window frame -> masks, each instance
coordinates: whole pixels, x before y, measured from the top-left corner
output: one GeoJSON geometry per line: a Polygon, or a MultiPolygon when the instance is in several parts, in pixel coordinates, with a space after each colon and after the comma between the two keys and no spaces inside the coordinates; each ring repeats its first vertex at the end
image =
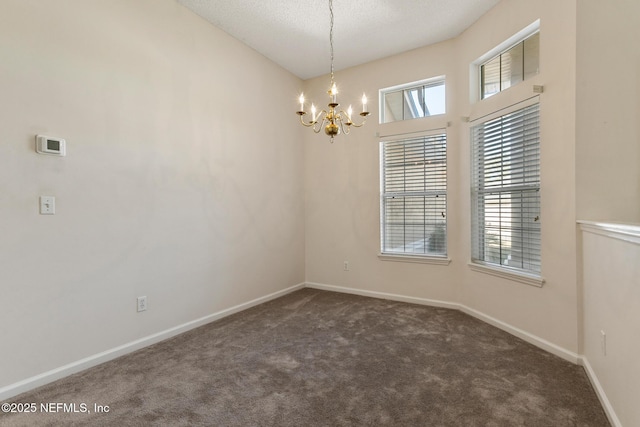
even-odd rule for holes
{"type": "MultiPolygon", "coordinates": [[[[527,58],[525,46],[527,41],[533,37],[540,34],[539,30],[538,30],[522,39],[516,43],[508,47],[497,54],[478,65],[479,69],[479,76],[480,80],[479,84],[480,92],[480,99],[483,100],[502,92],[525,81],[533,76],[527,77],[526,71],[527,67],[527,58]],[[503,87],[503,80],[502,57],[517,47],[521,47],[522,51],[521,65],[522,69],[520,73],[521,80],[513,84],[509,83],[509,86],[503,87]],[[486,96],[485,91],[486,84],[485,77],[486,73],[485,71],[487,66],[497,58],[499,64],[498,69],[498,73],[499,81],[497,82],[499,89],[496,91],[486,96]]],[[[539,64],[539,52],[538,50],[537,61],[539,64]]],[[[534,74],[539,74],[539,71],[534,74]]]]}
{"type": "MultiPolygon", "coordinates": [[[[470,64],[469,69],[470,86],[471,90],[469,95],[471,103],[482,101],[489,98],[482,98],[482,86],[480,66],[513,47],[536,33],[540,32],[540,18],[532,23],[482,55],[470,64]]],[[[502,93],[497,91],[496,95],[502,93]]]]}
{"type": "MultiPolygon", "coordinates": [[[[380,141],[380,249],[379,258],[384,261],[399,261],[446,265],[450,263],[448,256],[447,219],[447,137],[447,129],[434,129],[427,131],[402,135],[391,138],[386,138],[380,141]],[[407,198],[422,197],[437,198],[444,195],[444,251],[438,252],[430,252],[423,246],[425,252],[416,252],[390,251],[387,245],[386,238],[389,225],[386,213],[387,201],[398,197],[407,198]],[[444,163],[444,188],[427,188],[427,182],[422,191],[385,191],[386,179],[388,175],[386,164],[386,148],[390,145],[398,146],[405,143],[411,148],[419,147],[421,138],[425,144],[431,139],[435,145],[444,142],[444,153],[436,148],[432,157],[420,158],[425,164],[433,160],[444,163]]],[[[407,175],[407,169],[403,165],[401,173],[404,179],[407,175]]],[[[430,233],[435,233],[437,225],[434,220],[434,224],[427,225],[434,228],[430,233]]],[[[430,170],[425,168],[423,176],[427,177],[430,170]]],[[[443,183],[436,177],[435,182],[443,183]]],[[[437,168],[430,171],[438,173],[437,168]]],[[[425,207],[421,215],[425,214],[425,207]]],[[[425,229],[422,234],[427,235],[425,229]]],[[[405,234],[402,239],[407,239],[405,234]]],[[[425,155],[427,149],[425,145],[425,155]]],[[[412,157],[412,161],[417,159],[412,157]]]]}
{"type": "MultiPolygon", "coordinates": [[[[475,129],[486,124],[530,108],[535,105],[537,106],[537,164],[533,167],[537,169],[537,188],[531,187],[526,191],[536,190],[537,194],[538,218],[541,218],[541,201],[540,152],[541,147],[540,134],[540,109],[539,96],[535,96],[524,101],[473,121],[470,127],[470,146],[471,210],[471,247],[469,267],[473,270],[540,287],[544,282],[542,275],[542,227],[541,221],[537,221],[540,226],[537,237],[540,242],[538,246],[538,256],[540,267],[537,271],[500,264],[483,259],[479,259],[474,252],[476,250],[475,245],[480,245],[474,241],[483,231],[478,228],[481,221],[477,209],[476,199],[478,192],[476,186],[477,178],[475,168],[476,152],[477,148],[474,133],[475,129]]],[[[530,165],[522,168],[525,174],[529,169],[530,165]]],[[[483,167],[478,166],[478,171],[483,167]]],[[[500,192],[496,189],[495,193],[500,192]]]]}
{"type": "Polygon", "coordinates": [[[379,123],[384,124],[407,121],[417,119],[422,119],[430,117],[442,116],[447,113],[446,82],[446,76],[443,75],[438,76],[422,80],[384,88],[379,90],[379,123]],[[420,89],[430,87],[440,86],[441,84],[444,89],[443,103],[444,111],[440,113],[416,117],[404,118],[404,100],[403,103],[403,118],[386,122],[385,121],[386,104],[385,100],[385,96],[396,92],[401,92],[404,99],[405,92],[414,89],[420,89]]]}

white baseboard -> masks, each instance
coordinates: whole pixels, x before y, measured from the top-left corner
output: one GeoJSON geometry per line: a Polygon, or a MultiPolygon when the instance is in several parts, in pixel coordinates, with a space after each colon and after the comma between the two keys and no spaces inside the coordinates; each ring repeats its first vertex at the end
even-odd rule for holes
{"type": "Polygon", "coordinates": [[[198,327],[274,299],[305,287],[304,282],[290,287],[209,315],[145,337],[85,358],[68,364],[4,387],[0,388],[0,401],[4,401],[12,397],[62,378],[108,361],[172,337],[198,327]]]}
{"type": "Polygon", "coordinates": [[[580,363],[584,368],[591,383],[601,403],[609,421],[613,427],[622,427],[622,424],[618,418],[603,388],[590,364],[585,356],[580,356],[580,363]]]}
{"type": "Polygon", "coordinates": [[[500,329],[513,335],[533,345],[559,357],[572,363],[577,364],[579,363],[579,355],[566,349],[537,336],[509,324],[494,318],[474,309],[468,307],[460,303],[459,308],[461,311],[500,329]]]}
{"type": "Polygon", "coordinates": [[[459,309],[459,305],[443,301],[422,298],[403,296],[403,295],[387,293],[375,291],[371,291],[353,288],[330,285],[312,282],[306,282],[306,287],[311,288],[357,295],[403,302],[453,309],[459,309]]]}
{"type": "Polygon", "coordinates": [[[411,303],[459,310],[507,332],[522,339],[527,342],[577,365],[579,361],[579,355],[525,331],[461,304],[444,301],[413,297],[395,294],[330,285],[312,282],[307,282],[305,287],[345,293],[411,303]]]}

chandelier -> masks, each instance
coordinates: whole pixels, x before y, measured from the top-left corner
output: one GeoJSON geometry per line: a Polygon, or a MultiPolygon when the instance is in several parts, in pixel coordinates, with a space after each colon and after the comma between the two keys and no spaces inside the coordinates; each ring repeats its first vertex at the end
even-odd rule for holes
{"type": "Polygon", "coordinates": [[[323,109],[316,114],[316,108],[314,104],[311,105],[311,121],[305,122],[304,117],[307,113],[304,108],[305,102],[304,93],[299,96],[300,110],[296,112],[299,115],[301,124],[312,129],[317,134],[324,128],[325,133],[329,136],[332,144],[335,136],[341,133],[349,134],[351,127],[362,127],[366,121],[366,117],[371,113],[367,111],[367,98],[363,93],[362,102],[362,111],[358,114],[363,117],[362,123],[357,124],[352,121],[353,110],[350,105],[346,112],[343,110],[337,111],[339,105],[337,101],[338,90],[334,78],[334,57],[333,34],[334,15],[333,12],[333,1],[329,0],[330,22],[330,30],[329,34],[331,67],[331,81],[329,90],[327,92],[329,96],[328,111],[323,109]]]}

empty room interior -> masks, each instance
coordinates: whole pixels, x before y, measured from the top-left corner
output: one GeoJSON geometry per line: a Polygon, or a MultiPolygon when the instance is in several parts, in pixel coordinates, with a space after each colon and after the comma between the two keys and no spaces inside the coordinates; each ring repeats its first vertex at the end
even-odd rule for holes
{"type": "Polygon", "coordinates": [[[629,0],[348,1],[100,0],[0,0],[0,322],[0,424],[31,425],[53,423],[190,425],[640,425],[640,43],[640,2],[629,0]]]}

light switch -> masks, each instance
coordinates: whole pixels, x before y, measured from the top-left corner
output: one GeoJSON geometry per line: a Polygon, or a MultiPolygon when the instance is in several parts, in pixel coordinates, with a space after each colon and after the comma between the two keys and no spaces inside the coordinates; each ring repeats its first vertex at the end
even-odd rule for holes
{"type": "Polygon", "coordinates": [[[45,215],[51,215],[55,214],[55,197],[53,196],[40,196],[40,214],[45,215]]]}

